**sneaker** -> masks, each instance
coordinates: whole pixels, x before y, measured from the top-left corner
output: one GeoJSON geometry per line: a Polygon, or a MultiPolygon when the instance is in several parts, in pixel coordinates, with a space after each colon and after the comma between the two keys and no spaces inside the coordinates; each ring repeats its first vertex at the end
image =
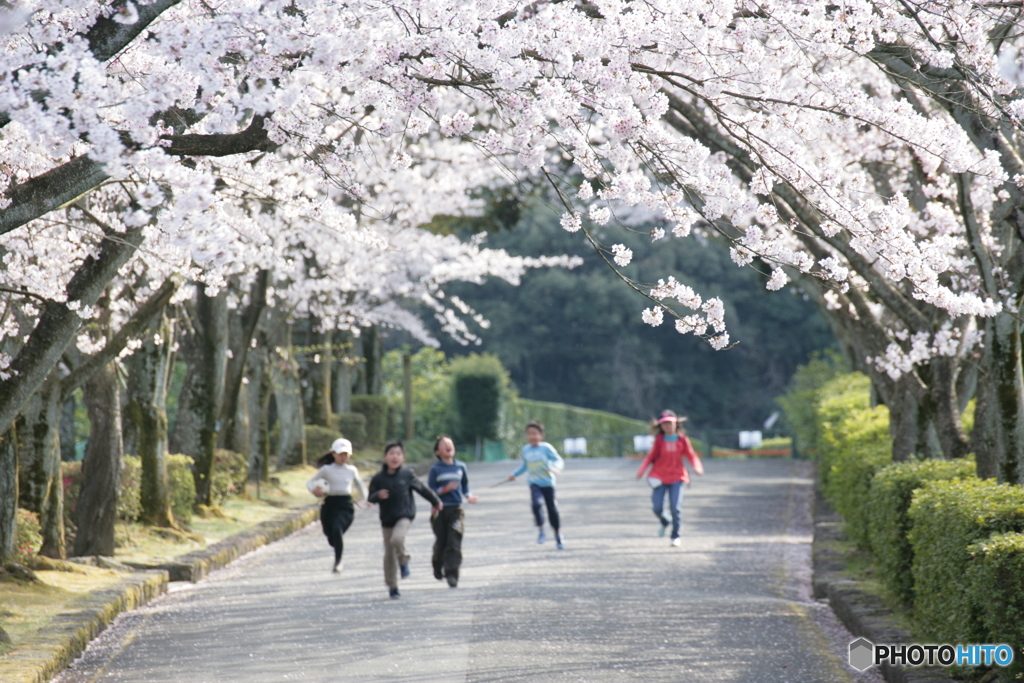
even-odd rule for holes
{"type": "Polygon", "coordinates": [[[433,570],[435,578],[439,581],[444,579],[444,573],[442,567],[434,566],[433,570]]]}
{"type": "Polygon", "coordinates": [[[389,597],[392,599],[396,599],[400,598],[400,593],[398,588],[391,588],[389,591],[389,597]]]}
{"type": "Polygon", "coordinates": [[[665,534],[668,526],[667,522],[662,521],[658,532],[658,536],[659,538],[664,537],[665,534]]]}
{"type": "Polygon", "coordinates": [[[564,549],[564,540],[562,535],[557,533],[556,538],[556,545],[558,549],[564,549]]]}
{"type": "Polygon", "coordinates": [[[672,547],[681,547],[681,539],[677,537],[678,538],[673,538],[670,543],[671,548],[672,547]]]}
{"type": "Polygon", "coordinates": [[[539,531],[537,542],[539,544],[543,544],[546,540],[546,533],[543,527],[539,531]]]}
{"type": "Polygon", "coordinates": [[[458,574],[447,574],[446,576],[447,582],[450,588],[456,588],[458,584],[458,574]]]}
{"type": "Polygon", "coordinates": [[[332,564],[332,573],[338,574],[342,573],[343,569],[343,560],[336,564],[332,564]]]}
{"type": "Polygon", "coordinates": [[[400,565],[400,575],[402,579],[409,578],[411,572],[410,571],[409,564],[405,563],[400,565]]]}

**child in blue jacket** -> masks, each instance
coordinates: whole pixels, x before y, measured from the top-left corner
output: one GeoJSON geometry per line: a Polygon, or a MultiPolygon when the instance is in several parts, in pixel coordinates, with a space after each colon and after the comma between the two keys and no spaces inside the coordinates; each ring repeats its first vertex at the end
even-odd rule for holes
{"type": "Polygon", "coordinates": [[[518,468],[509,476],[509,481],[526,472],[531,494],[531,504],[538,531],[537,543],[542,544],[546,540],[542,502],[547,509],[548,519],[554,532],[558,550],[564,548],[564,540],[561,533],[560,517],[555,494],[555,474],[564,470],[564,461],[552,445],[544,440],[544,425],[540,422],[535,420],[528,423],[526,433],[528,444],[522,448],[521,455],[522,461],[518,468]]]}
{"type": "Polygon", "coordinates": [[[432,518],[432,526],[435,536],[432,559],[435,578],[439,580],[445,579],[451,588],[457,588],[462,557],[461,546],[464,530],[464,520],[463,503],[476,503],[478,498],[470,493],[468,475],[465,464],[455,459],[455,450],[452,438],[443,435],[436,440],[434,451],[438,459],[428,472],[428,487],[439,495],[443,506],[439,513],[432,518]]]}

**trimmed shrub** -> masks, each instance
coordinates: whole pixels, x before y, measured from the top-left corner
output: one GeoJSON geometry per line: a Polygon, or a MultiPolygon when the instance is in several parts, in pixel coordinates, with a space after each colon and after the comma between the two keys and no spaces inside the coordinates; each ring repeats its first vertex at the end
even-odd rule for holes
{"type": "Polygon", "coordinates": [[[878,562],[879,576],[891,593],[907,608],[913,603],[913,576],[912,571],[913,551],[907,536],[911,526],[908,512],[914,491],[924,486],[925,482],[974,478],[976,470],[974,460],[924,460],[889,464],[876,472],[871,482],[867,508],[870,546],[878,562]]]}
{"type": "Polygon", "coordinates": [[[16,532],[14,556],[16,562],[24,564],[30,556],[37,554],[42,545],[41,529],[39,520],[36,514],[22,508],[16,508],[16,532]]]}
{"type": "Polygon", "coordinates": [[[243,454],[221,449],[215,449],[214,456],[213,473],[210,481],[212,497],[215,503],[222,503],[228,496],[243,494],[248,476],[248,460],[243,454]]]}
{"type": "Polygon", "coordinates": [[[168,480],[172,512],[177,523],[187,525],[191,520],[193,514],[196,496],[195,482],[192,471],[194,463],[193,459],[186,455],[167,455],[168,480]]]}
{"type": "Polygon", "coordinates": [[[341,413],[336,416],[336,422],[338,430],[343,437],[350,440],[355,448],[363,448],[366,444],[366,428],[367,420],[366,416],[360,413],[351,412],[353,413],[341,413]]]}
{"type": "Polygon", "coordinates": [[[825,497],[843,517],[847,533],[861,548],[870,548],[868,520],[868,498],[872,478],[875,472],[891,462],[891,447],[888,410],[885,406],[870,407],[870,380],[862,374],[852,373],[832,379],[823,387],[818,412],[820,420],[818,442],[819,475],[825,497]]]}
{"type": "Polygon", "coordinates": [[[870,395],[870,378],[860,373],[850,373],[836,377],[828,382],[821,388],[817,410],[817,425],[816,458],[819,464],[817,470],[824,492],[828,497],[828,480],[832,473],[835,459],[844,446],[843,424],[849,420],[854,413],[872,410],[870,395]]]}
{"type": "MultiPolygon", "coordinates": [[[[142,513],[141,502],[141,459],[135,456],[125,455],[122,460],[122,468],[119,487],[117,511],[118,519],[129,522],[137,520],[142,513]]],[[[82,484],[81,474],[82,462],[61,462],[61,476],[64,489],[64,505],[65,527],[72,531],[76,529],[75,518],[75,511],[82,484]]]]}
{"type": "Polygon", "coordinates": [[[967,479],[962,481],[927,483],[914,493],[909,512],[911,523],[909,538],[913,552],[913,571],[915,620],[925,635],[939,642],[962,643],[987,642],[982,620],[981,606],[975,602],[968,570],[971,564],[970,546],[986,539],[992,534],[1024,531],[1024,488],[998,483],[992,480],[967,479]]]}
{"type": "Polygon", "coordinates": [[[364,415],[366,420],[365,429],[365,446],[382,446],[387,439],[388,402],[387,397],[380,395],[357,395],[352,397],[352,411],[364,415]]]}
{"type": "Polygon", "coordinates": [[[508,373],[497,357],[490,354],[472,354],[451,360],[450,366],[452,375],[452,391],[458,422],[458,434],[463,440],[492,439],[497,436],[500,424],[501,406],[503,396],[509,385],[508,373]]]}
{"type": "Polygon", "coordinates": [[[335,440],[341,436],[336,429],[314,425],[305,425],[304,430],[308,460],[312,462],[329,451],[331,446],[335,440]]]}
{"type": "Polygon", "coordinates": [[[1024,659],[1020,658],[1021,648],[1024,643],[1024,533],[1005,533],[992,536],[967,548],[972,558],[967,574],[968,582],[972,592],[972,602],[979,608],[985,633],[984,642],[997,644],[1004,643],[1012,645],[1018,656],[1005,673],[1005,680],[1015,680],[1015,674],[1024,673],[1024,659]]]}
{"type": "Polygon", "coordinates": [[[117,510],[119,519],[130,522],[138,520],[142,513],[141,496],[141,475],[142,467],[140,457],[129,455],[123,456],[117,510]]]}

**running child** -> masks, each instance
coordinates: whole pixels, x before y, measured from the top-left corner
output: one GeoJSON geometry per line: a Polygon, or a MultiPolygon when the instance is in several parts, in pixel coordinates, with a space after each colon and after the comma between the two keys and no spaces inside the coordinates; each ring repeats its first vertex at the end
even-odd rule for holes
{"type": "Polygon", "coordinates": [[[538,531],[537,544],[543,544],[546,539],[542,501],[547,510],[548,519],[555,535],[557,549],[564,549],[564,541],[560,529],[560,516],[556,500],[555,475],[564,469],[564,461],[553,446],[544,440],[544,425],[535,419],[526,425],[526,435],[528,444],[521,449],[521,464],[509,477],[509,482],[524,473],[529,473],[527,478],[531,495],[531,505],[538,531]]]}
{"type": "Polygon", "coordinates": [[[443,435],[436,440],[434,452],[438,459],[428,473],[428,487],[440,496],[443,506],[440,512],[432,518],[432,526],[435,537],[432,560],[435,579],[445,579],[451,588],[457,588],[462,557],[461,547],[464,531],[464,520],[463,503],[476,503],[478,498],[470,493],[467,469],[464,463],[455,459],[455,450],[452,438],[443,435]]]}
{"type": "Polygon", "coordinates": [[[370,480],[368,502],[378,503],[384,543],[384,574],[390,597],[396,599],[400,597],[398,585],[400,576],[404,579],[410,575],[409,562],[410,558],[405,548],[405,539],[416,513],[415,501],[412,494],[414,490],[421,496],[430,502],[435,515],[441,511],[442,505],[440,498],[418,478],[411,469],[403,466],[405,458],[404,447],[400,441],[392,441],[385,446],[383,468],[370,480]]]}
{"type": "Polygon", "coordinates": [[[656,436],[654,445],[637,470],[637,479],[644,477],[650,467],[648,481],[652,488],[652,510],[660,522],[659,537],[663,536],[670,522],[672,527],[671,546],[677,547],[681,546],[680,535],[681,509],[683,495],[682,486],[690,481],[683,459],[687,458],[697,475],[704,475],[703,464],[679,424],[687,418],[680,419],[672,410],[664,410],[656,423],[656,436]],[[664,511],[664,500],[667,493],[669,497],[671,517],[664,511]]]}
{"type": "Polygon", "coordinates": [[[353,482],[357,487],[363,499],[367,499],[367,491],[356,467],[348,463],[352,450],[350,441],[342,437],[333,442],[330,452],[321,457],[316,463],[319,469],[307,483],[307,487],[316,497],[325,499],[320,511],[320,517],[323,531],[329,543],[334,549],[333,573],[340,573],[343,568],[343,535],[352,523],[354,515],[354,507],[351,494],[353,482]]]}

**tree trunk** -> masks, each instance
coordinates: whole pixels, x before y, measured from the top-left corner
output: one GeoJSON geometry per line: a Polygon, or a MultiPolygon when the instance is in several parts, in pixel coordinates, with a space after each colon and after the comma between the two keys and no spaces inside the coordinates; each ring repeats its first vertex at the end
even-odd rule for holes
{"type": "Polygon", "coordinates": [[[198,416],[193,406],[197,371],[194,354],[191,348],[182,348],[182,355],[187,364],[187,368],[182,383],[178,398],[176,417],[169,441],[169,452],[176,454],[184,454],[192,457],[199,451],[199,429],[198,416]]]}
{"type": "Polygon", "coordinates": [[[61,460],[65,462],[73,462],[76,458],[75,410],[77,406],[74,392],[63,402],[59,432],[61,456],[61,460]]]}
{"type": "Polygon", "coordinates": [[[257,399],[251,402],[254,413],[251,419],[251,438],[253,442],[250,454],[250,468],[262,482],[269,479],[269,465],[271,456],[270,445],[270,426],[269,415],[270,403],[273,396],[273,386],[270,363],[270,354],[266,343],[260,345],[259,353],[252,356],[260,360],[253,367],[252,377],[257,378],[258,384],[258,391],[250,386],[257,399]],[[255,456],[256,463],[252,463],[255,456]]]}
{"type": "Polygon", "coordinates": [[[999,431],[998,411],[994,383],[987,377],[978,382],[977,400],[975,411],[975,420],[971,446],[976,455],[977,474],[980,478],[991,479],[998,479],[1000,464],[1002,460],[999,431]]]}
{"type": "Polygon", "coordinates": [[[249,303],[239,315],[231,316],[228,321],[228,348],[232,350],[231,358],[227,359],[222,420],[225,428],[220,438],[222,447],[239,452],[248,446],[251,423],[247,401],[253,396],[242,387],[247,374],[248,359],[251,355],[257,328],[267,304],[267,292],[269,284],[269,271],[261,270],[257,275],[250,290],[249,303]],[[248,424],[240,425],[238,421],[243,421],[248,424]]]}
{"type": "Polygon", "coordinates": [[[0,566],[13,560],[16,547],[17,529],[17,502],[19,497],[17,431],[13,426],[0,434],[0,566]]]}
{"type": "Polygon", "coordinates": [[[366,393],[373,395],[379,395],[382,391],[382,383],[383,337],[378,326],[374,325],[365,330],[362,339],[362,346],[366,377],[366,393]]]}
{"type": "Polygon", "coordinates": [[[353,384],[353,338],[351,333],[347,331],[336,331],[333,335],[334,354],[332,354],[335,359],[332,375],[333,395],[333,413],[338,414],[351,412],[351,400],[353,384]]]}
{"type": "Polygon", "coordinates": [[[168,430],[166,404],[168,378],[170,373],[173,339],[173,322],[163,313],[145,336],[143,345],[127,358],[125,364],[128,370],[127,401],[124,411],[125,427],[125,451],[137,454],[141,460],[141,501],[143,521],[154,526],[177,528],[172,513],[166,456],[168,448],[168,430]]]}
{"type": "Polygon", "coordinates": [[[1021,464],[1024,458],[1024,396],[1021,389],[1024,384],[1021,362],[1021,347],[1020,326],[1011,315],[1001,313],[996,316],[992,326],[994,332],[987,341],[992,351],[994,385],[1002,456],[999,466],[999,480],[1016,485],[1021,482],[1021,464]]]}
{"type": "Polygon", "coordinates": [[[194,367],[198,370],[194,374],[191,388],[190,409],[195,415],[195,425],[199,428],[197,448],[194,453],[188,453],[195,461],[194,472],[198,504],[213,505],[210,481],[213,473],[214,457],[220,425],[220,416],[224,393],[225,375],[227,355],[227,291],[222,289],[216,297],[207,296],[204,285],[197,289],[196,313],[195,317],[196,335],[194,367]]]}
{"type": "Polygon", "coordinates": [[[60,389],[60,380],[55,371],[43,386],[43,408],[32,435],[36,457],[36,465],[33,477],[36,481],[36,490],[39,495],[37,502],[43,543],[38,554],[51,558],[64,559],[66,554],[63,500],[63,485],[60,469],[60,440],[59,431],[63,400],[60,389]]]}
{"type": "Polygon", "coordinates": [[[286,330],[286,341],[279,356],[272,361],[272,373],[275,403],[277,408],[279,435],[277,454],[277,468],[281,469],[306,462],[304,431],[304,412],[299,374],[299,366],[292,353],[290,325],[286,330]]]}
{"type": "Polygon", "coordinates": [[[122,459],[122,441],[120,393],[113,363],[108,363],[91,377],[84,386],[85,401],[91,423],[91,431],[82,466],[82,488],[77,504],[76,514],[78,527],[74,547],[75,556],[96,555],[113,556],[122,459]]]}
{"type": "Polygon", "coordinates": [[[313,332],[319,321],[310,319],[312,344],[310,352],[307,356],[308,376],[312,391],[310,405],[311,410],[310,423],[326,427],[332,427],[332,349],[330,332],[313,332]]]}

